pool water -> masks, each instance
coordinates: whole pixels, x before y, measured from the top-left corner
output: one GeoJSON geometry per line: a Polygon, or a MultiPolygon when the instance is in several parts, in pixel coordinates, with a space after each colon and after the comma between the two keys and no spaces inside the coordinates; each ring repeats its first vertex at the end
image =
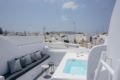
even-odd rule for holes
{"type": "Polygon", "coordinates": [[[86,75],[87,71],[87,61],[83,60],[70,59],[66,61],[68,62],[66,64],[63,72],[66,73],[74,75],[82,75],[82,76],[86,75]]]}

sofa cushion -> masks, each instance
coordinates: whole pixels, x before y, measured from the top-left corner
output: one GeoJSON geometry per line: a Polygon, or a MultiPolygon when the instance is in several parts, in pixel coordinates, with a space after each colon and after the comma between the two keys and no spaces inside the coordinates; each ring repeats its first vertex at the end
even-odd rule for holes
{"type": "Polygon", "coordinates": [[[26,59],[23,55],[21,58],[20,56],[20,61],[22,68],[26,67],[26,59]]]}
{"type": "Polygon", "coordinates": [[[20,60],[19,59],[15,59],[8,62],[8,64],[10,73],[13,73],[21,70],[22,68],[20,62],[20,60]]]}
{"type": "Polygon", "coordinates": [[[12,74],[10,73],[5,74],[4,77],[5,75],[5,80],[15,80],[20,76],[25,74],[23,73],[25,73],[31,69],[38,65],[44,61],[49,58],[49,55],[47,54],[39,60],[27,66],[21,70],[17,72],[12,74]]]}
{"type": "Polygon", "coordinates": [[[32,62],[33,62],[37,61],[37,57],[35,53],[31,53],[33,54],[30,54],[32,62]]]}
{"type": "Polygon", "coordinates": [[[46,53],[45,54],[42,50],[40,53],[42,58],[43,57],[47,54],[46,53]]]}
{"type": "Polygon", "coordinates": [[[26,60],[25,64],[26,66],[32,63],[31,57],[28,53],[28,55],[24,56],[26,60]]]}
{"type": "Polygon", "coordinates": [[[37,60],[41,59],[41,56],[40,51],[36,51],[38,52],[35,52],[37,59],[37,60]]]}

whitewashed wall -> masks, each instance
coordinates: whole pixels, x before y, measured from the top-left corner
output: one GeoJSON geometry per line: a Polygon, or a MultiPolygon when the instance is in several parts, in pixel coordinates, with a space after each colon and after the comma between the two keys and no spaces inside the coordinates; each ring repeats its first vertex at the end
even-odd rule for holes
{"type": "Polygon", "coordinates": [[[43,42],[43,37],[31,36],[25,36],[27,37],[21,36],[10,36],[8,37],[0,36],[0,75],[1,75],[7,72],[7,61],[17,57],[19,57],[23,55],[31,53],[37,50],[43,49],[43,45],[44,46],[42,42],[43,42]]]}
{"type": "MultiPolygon", "coordinates": [[[[116,0],[116,4],[114,8],[111,20],[110,25],[109,32],[109,36],[107,42],[108,40],[108,50],[107,48],[108,51],[107,52],[112,59],[112,65],[113,69],[119,73],[120,73],[120,69],[118,68],[117,67],[119,63],[120,65],[120,0],[116,0]]],[[[120,80],[120,77],[119,76],[120,74],[116,74],[115,75],[117,78],[114,80],[120,80]]]]}
{"type": "Polygon", "coordinates": [[[113,64],[114,62],[113,67],[115,67],[114,64],[118,64],[116,62],[119,58],[120,60],[120,0],[116,0],[116,4],[114,8],[111,20],[110,25],[108,39],[108,53],[113,59],[113,64]]]}

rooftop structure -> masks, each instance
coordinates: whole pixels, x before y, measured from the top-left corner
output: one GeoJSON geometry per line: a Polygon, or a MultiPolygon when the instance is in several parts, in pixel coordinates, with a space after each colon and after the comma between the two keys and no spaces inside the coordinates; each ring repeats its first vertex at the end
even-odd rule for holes
{"type": "Polygon", "coordinates": [[[48,34],[44,36],[43,35],[35,36],[6,36],[0,35],[0,80],[120,80],[120,53],[119,55],[120,49],[119,50],[120,42],[120,37],[118,36],[120,32],[119,30],[120,22],[120,0],[116,0],[116,4],[114,8],[113,13],[111,18],[110,27],[109,31],[108,36],[106,34],[90,36],[82,34],[70,34],[66,33],[58,34],[48,34]]]}

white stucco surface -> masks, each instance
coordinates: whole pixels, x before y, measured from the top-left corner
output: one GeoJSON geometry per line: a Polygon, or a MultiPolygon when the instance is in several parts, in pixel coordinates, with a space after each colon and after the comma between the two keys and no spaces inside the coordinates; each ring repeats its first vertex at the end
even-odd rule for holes
{"type": "Polygon", "coordinates": [[[5,74],[8,70],[8,67],[7,62],[12,59],[22,56],[27,55],[25,54],[29,54],[37,50],[39,50],[43,49],[44,44],[43,46],[42,41],[43,40],[42,37],[30,36],[25,36],[27,37],[21,36],[0,36],[0,75],[1,75],[5,74]]]}
{"type": "Polygon", "coordinates": [[[116,4],[113,11],[110,24],[109,33],[107,42],[109,43],[107,43],[108,45],[107,51],[108,50],[107,52],[110,56],[111,58],[112,56],[113,64],[114,69],[115,68],[117,64],[118,59],[120,59],[120,35],[119,37],[120,31],[120,0],[116,0],[116,4]]]}
{"type": "Polygon", "coordinates": [[[65,80],[66,79],[66,80],[73,80],[74,79],[74,80],[86,80],[86,77],[88,77],[86,75],[85,76],[79,76],[79,75],[71,75],[71,74],[68,74],[63,72],[65,65],[68,59],[78,59],[78,60],[86,60],[87,61],[88,58],[88,53],[86,52],[86,50],[84,51],[84,50],[81,50],[82,51],[82,53],[81,52],[79,52],[79,57],[77,57],[77,55],[78,53],[77,52],[70,52],[70,51],[67,51],[67,52],[58,66],[54,74],[53,73],[52,80],[65,80]],[[83,54],[81,55],[81,54],[83,54]],[[82,56],[83,55],[83,56],[82,56]]]}

